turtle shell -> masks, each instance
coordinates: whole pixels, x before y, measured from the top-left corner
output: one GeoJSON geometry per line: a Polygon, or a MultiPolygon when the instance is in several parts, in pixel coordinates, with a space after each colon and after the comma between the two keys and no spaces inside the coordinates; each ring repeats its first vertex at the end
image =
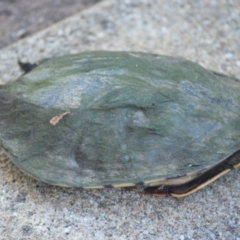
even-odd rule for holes
{"type": "Polygon", "coordinates": [[[224,76],[205,69],[196,63],[184,59],[137,52],[85,52],[78,54],[47,59],[14,82],[0,87],[0,144],[10,158],[21,170],[46,183],[63,186],[90,188],[117,187],[131,187],[140,186],[138,190],[155,194],[170,194],[174,196],[183,196],[195,191],[235,167],[239,166],[240,158],[240,82],[233,78],[224,76]]]}

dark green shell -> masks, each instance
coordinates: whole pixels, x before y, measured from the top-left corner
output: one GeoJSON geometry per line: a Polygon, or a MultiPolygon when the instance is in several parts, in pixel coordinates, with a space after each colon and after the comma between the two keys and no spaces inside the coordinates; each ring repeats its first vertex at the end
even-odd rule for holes
{"type": "Polygon", "coordinates": [[[38,179],[51,184],[78,187],[87,187],[109,185],[129,185],[142,182],[146,185],[152,181],[160,179],[180,177],[205,170],[222,161],[240,149],[240,82],[232,78],[222,76],[206,69],[195,63],[184,59],[143,53],[125,52],[88,52],[79,54],[54,58],[45,61],[13,83],[0,87],[0,143],[15,164],[22,170],[38,179]],[[55,126],[50,123],[51,118],[63,114],[55,126]]]}

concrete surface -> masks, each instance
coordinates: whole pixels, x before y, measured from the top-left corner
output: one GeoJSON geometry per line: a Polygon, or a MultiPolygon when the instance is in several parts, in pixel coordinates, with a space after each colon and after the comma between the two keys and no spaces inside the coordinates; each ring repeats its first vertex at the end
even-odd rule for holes
{"type": "Polygon", "coordinates": [[[72,15],[86,8],[91,6],[101,0],[43,0],[39,1],[25,0],[2,0],[0,3],[0,33],[1,31],[0,40],[0,49],[20,39],[33,34],[40,30],[45,28],[62,19],[72,15]]]}
{"type": "MultiPolygon", "coordinates": [[[[119,189],[95,190],[90,191],[67,189],[49,186],[31,178],[20,172],[3,154],[0,159],[0,239],[178,239],[182,240],[191,239],[228,239],[240,240],[240,208],[239,204],[240,192],[240,170],[233,171],[205,188],[192,195],[181,199],[167,198],[161,198],[137,194],[133,192],[119,189]]],[[[240,35],[240,1],[214,0],[191,1],[185,0],[154,1],[142,0],[106,0],[84,11],[46,29],[28,38],[22,40],[0,51],[0,82],[5,83],[15,79],[21,74],[17,66],[17,58],[33,62],[46,57],[89,50],[130,50],[151,52],[168,55],[181,56],[200,63],[204,66],[214,70],[240,78],[240,47],[239,43],[240,35]]]]}

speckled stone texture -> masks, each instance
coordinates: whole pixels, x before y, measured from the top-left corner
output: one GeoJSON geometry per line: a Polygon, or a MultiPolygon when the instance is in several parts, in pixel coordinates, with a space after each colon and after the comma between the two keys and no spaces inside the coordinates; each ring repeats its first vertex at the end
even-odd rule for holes
{"type": "Polygon", "coordinates": [[[101,0],[43,0],[39,1],[25,0],[0,0],[0,33],[1,31],[0,40],[0,49],[18,40],[27,36],[31,35],[41,29],[43,29],[62,19],[66,17],[74,14],[86,8],[91,6],[101,0]]]}
{"type": "MultiPolygon", "coordinates": [[[[167,198],[160,198],[147,195],[142,195],[129,191],[118,189],[92,190],[78,190],[49,186],[33,179],[20,172],[3,154],[0,161],[0,239],[178,239],[182,240],[191,239],[228,239],[240,240],[240,208],[239,204],[240,192],[240,170],[233,171],[205,188],[192,195],[181,199],[167,198]]],[[[175,56],[181,56],[197,62],[210,69],[240,78],[240,47],[239,43],[240,35],[240,1],[220,0],[186,1],[140,0],[111,1],[106,0],[84,11],[46,29],[28,38],[22,40],[0,51],[0,84],[15,80],[21,73],[17,65],[17,59],[34,62],[43,58],[89,50],[121,50],[142,51],[175,56]]]]}

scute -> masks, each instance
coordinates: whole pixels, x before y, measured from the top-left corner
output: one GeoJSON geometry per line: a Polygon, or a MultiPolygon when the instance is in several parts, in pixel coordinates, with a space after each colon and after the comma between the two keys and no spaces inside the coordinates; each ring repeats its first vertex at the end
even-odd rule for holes
{"type": "Polygon", "coordinates": [[[77,187],[85,187],[113,185],[122,186],[139,182],[151,183],[155,179],[164,179],[175,178],[204,171],[226,159],[240,149],[240,122],[239,118],[240,106],[240,82],[230,77],[225,77],[205,69],[196,63],[184,59],[137,52],[86,52],[78,54],[53,58],[45,61],[15,82],[4,86],[0,86],[0,143],[15,164],[25,172],[42,181],[52,184],[77,187]],[[67,112],[71,112],[63,116],[54,127],[50,122],[51,118],[67,112]]]}

